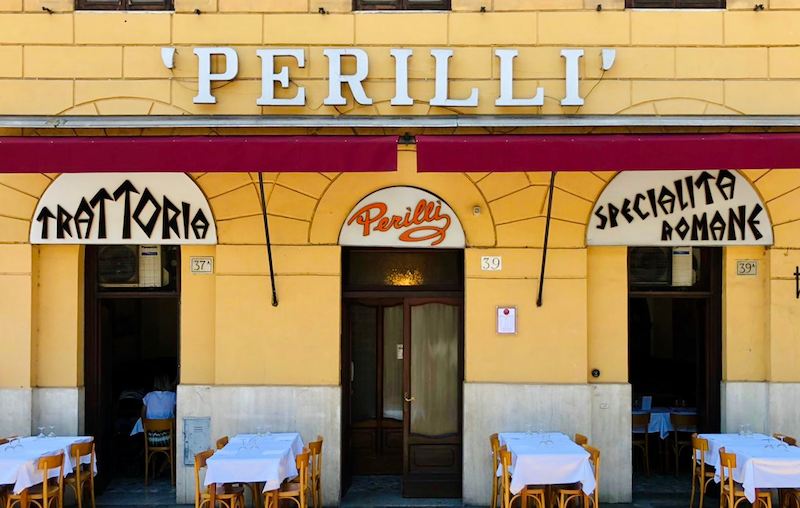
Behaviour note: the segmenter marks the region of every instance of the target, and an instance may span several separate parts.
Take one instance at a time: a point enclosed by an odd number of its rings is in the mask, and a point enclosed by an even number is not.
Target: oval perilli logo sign
[[[339,244],[349,246],[376,246],[422,248],[426,247],[449,248],[464,248],[465,238],[461,224],[452,209],[440,198],[423,190],[412,187],[391,187],[374,192],[360,201],[348,215],[340,234]]]

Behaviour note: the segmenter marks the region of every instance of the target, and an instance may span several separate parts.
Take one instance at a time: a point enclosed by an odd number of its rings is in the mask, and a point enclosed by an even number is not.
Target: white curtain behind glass
[[[411,389],[416,401],[411,404],[411,433],[433,436],[455,433],[458,429],[458,351],[459,307],[438,303],[431,303],[412,307],[411,312]]]

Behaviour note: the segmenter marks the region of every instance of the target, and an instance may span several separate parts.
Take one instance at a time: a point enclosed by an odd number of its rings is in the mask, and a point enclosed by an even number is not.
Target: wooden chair
[[[745,493],[743,487],[732,479],[732,470],[737,467],[736,460],[736,454],[726,452],[724,447],[719,449],[720,457],[720,504],[726,508],[736,508],[739,503],[746,500]],[[754,507],[762,503],[767,508],[772,508],[771,490],[767,489],[756,489],[756,500]]]
[[[649,456],[649,443],[648,434],[650,419],[650,413],[645,413],[641,414],[632,414],[632,435],[633,433],[632,446],[635,448],[639,448],[642,450],[643,454],[646,476],[648,478],[650,477]]]
[[[75,495],[79,508],[82,508],[83,499],[83,492],[88,485],[91,497],[92,508],[96,508],[94,483],[95,455],[95,443],[93,439],[86,443],[78,443],[71,445],[70,454],[75,461],[75,470],[65,478],[65,484],[72,489]],[[90,462],[86,465],[82,465],[82,458],[90,456]]]
[[[229,437],[227,436],[223,436],[216,441],[216,450],[220,450],[226,446],[229,442]]]
[[[500,464],[499,461],[499,453],[500,447],[498,434],[496,433],[490,435],[490,442],[492,458],[491,474],[492,482],[492,495],[490,503],[490,508],[497,508],[497,504],[498,496],[502,487],[502,477],[497,477],[497,470]]]
[[[790,446],[797,446],[797,442],[796,438],[783,434],[778,433],[774,433],[773,436],[775,438],[781,440]]]
[[[552,489],[559,508],[566,508],[572,500],[584,500],[584,506],[590,503],[596,508],[599,506],[598,501],[600,461],[600,450],[587,444],[582,444],[583,448],[590,454],[590,458],[594,471],[596,486],[591,496],[586,495],[581,488],[581,483],[565,486],[556,486]]]
[[[208,487],[204,493],[201,489],[200,471],[207,466],[207,460],[214,454],[214,450],[206,450],[195,455],[195,462],[194,466],[195,476],[195,508],[201,508],[207,504],[209,508],[216,508],[217,501],[224,507],[229,508],[244,507],[244,489],[240,486],[234,486],[227,484],[220,486],[213,484]]]
[[[588,438],[582,434],[576,433],[574,437],[574,442],[579,445],[583,446],[588,444]]]
[[[162,454],[169,460],[172,485],[175,486],[174,447],[174,439],[175,431],[174,427],[175,421],[173,417],[169,419],[142,419],[144,431],[145,447],[145,486],[148,485],[150,463],[155,456]],[[169,446],[153,446],[150,442],[151,433],[167,433],[169,437]]]
[[[707,439],[699,438],[695,432],[692,436],[693,462],[692,475],[692,489],[690,501],[690,508],[692,508],[695,494],[695,490],[699,487],[699,508],[703,508],[705,492],[709,484],[714,480],[715,476],[714,468],[706,465],[705,456],[709,449],[709,444]]]
[[[312,493],[312,500],[314,508],[323,508],[322,499],[321,483],[322,463],[322,455],[323,437],[318,435],[316,441],[312,442],[308,445],[310,457],[310,467],[309,474],[311,482],[310,486]]]
[[[670,444],[675,460],[675,473],[676,479],[679,475],[679,457],[682,450],[687,448],[691,450],[692,444],[691,434],[696,433],[697,427],[697,420],[696,415],[675,414],[671,412],[670,417],[670,422],[673,428],[671,444]],[[690,436],[687,438],[687,433]]]
[[[22,508],[29,508],[32,504],[40,508],[50,508],[53,501],[56,501],[58,508],[63,508],[64,478],[64,454],[62,452],[56,455],[47,456],[39,458],[37,468],[47,480],[40,484],[24,490],[19,494],[15,494],[10,491],[6,496],[6,501],[5,508],[12,508],[15,506]],[[58,470],[57,477],[53,478],[49,478],[51,470]]]
[[[271,502],[275,502],[274,506],[277,508],[283,499],[290,499],[297,504],[297,508],[308,508],[307,490],[310,486],[308,469],[309,461],[309,448],[304,448],[303,453],[296,455],[296,467],[298,471],[298,476],[299,482],[284,482],[278,490],[269,491],[265,493],[264,506],[269,508]]]
[[[535,486],[527,486],[519,493],[512,496],[510,490],[511,477],[509,470],[511,465],[512,457],[511,453],[503,445],[499,450],[502,474],[501,502],[501,508],[511,508],[512,503],[519,498],[525,497],[534,500],[538,508],[546,508],[546,503],[547,491],[546,487]]]

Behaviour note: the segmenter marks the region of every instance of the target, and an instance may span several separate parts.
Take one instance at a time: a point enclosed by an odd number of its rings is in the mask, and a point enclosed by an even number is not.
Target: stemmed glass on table
[[[37,439],[41,439],[46,438],[46,436],[43,431],[45,427],[43,426],[39,426],[41,427],[37,427],[39,431],[39,433],[36,437]]]
[[[56,433],[54,432],[55,426],[49,426],[47,427],[51,430],[50,431],[47,435],[47,437],[51,438],[55,438],[56,437]]]

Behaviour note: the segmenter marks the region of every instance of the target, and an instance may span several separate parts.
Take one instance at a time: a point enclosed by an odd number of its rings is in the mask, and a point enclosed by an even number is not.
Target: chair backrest
[[[574,442],[579,445],[581,446],[589,444],[588,443],[588,438],[582,434],[576,433],[574,437]]]
[[[492,474],[495,474],[497,467],[499,463],[499,450],[500,446],[499,441],[499,437],[497,433],[493,433],[495,434],[490,435],[490,444],[492,456]]]
[[[300,502],[300,506],[308,506],[305,502],[305,497],[308,486],[308,467],[310,455],[309,448],[303,448],[303,453],[296,455],[296,468],[298,472]]]
[[[650,420],[650,413],[644,413],[640,414],[632,414],[632,430],[635,432],[647,432],[649,426]]]
[[[596,484],[595,489],[591,496],[593,500],[594,507],[597,508],[599,499],[598,494],[600,483],[599,477],[601,454],[599,449],[584,443],[582,446],[590,455],[590,459],[593,465]]]
[[[141,419],[144,431],[145,445],[145,450],[147,451],[151,449],[159,449],[163,450],[167,449],[171,450],[174,445],[174,428],[175,420],[174,418],[164,419],[145,419]],[[169,432],[169,446],[158,447],[150,445],[149,434],[153,432]]]
[[[775,438],[783,441],[789,445],[792,446],[797,446],[797,440],[793,437],[783,434],[778,433],[774,433],[773,436]]]
[[[696,432],[697,428],[697,416],[695,415],[680,414],[670,413],[670,423],[675,430],[679,432]]]
[[[225,447],[229,442],[229,437],[227,436],[223,436],[216,441],[216,449],[219,450]]]
[[[693,433],[692,436],[693,462],[693,476],[697,476],[696,473],[698,466],[700,470],[699,476],[704,479],[705,475],[705,455],[709,450],[709,444],[707,439],[698,437],[697,433]]]
[[[214,450],[209,449],[205,451],[195,454],[194,468],[195,476],[195,490],[196,506],[200,506],[201,487],[200,474],[201,469],[205,468],[207,464],[207,459],[214,455]],[[208,490],[212,493],[212,497],[216,490],[213,488]]]
[[[83,457],[90,456],[90,469],[93,473],[95,461],[95,443],[93,437],[89,442],[72,444],[70,448],[70,456],[74,458],[76,462],[76,469],[80,469],[81,460]]]
[[[511,498],[510,489],[510,483],[511,479],[509,470],[512,462],[512,455],[510,451],[508,451],[506,446],[501,446],[498,451],[501,468],[501,508],[509,508]]]
[[[317,441],[311,442],[308,446],[310,457],[311,474],[313,478],[319,478],[321,474],[321,462],[323,441],[323,437],[318,435],[317,437]]]
[[[720,459],[720,466],[719,470],[720,480],[720,485],[723,486],[727,480],[729,484],[728,486],[731,493],[731,496],[734,491],[734,488],[732,474],[733,469],[737,467],[736,462],[736,457],[735,453],[727,453],[725,448],[723,447],[719,449]]]
[[[43,478],[50,478],[49,471],[56,469],[60,470],[59,471],[56,478],[60,494],[63,490],[64,470],[64,455],[63,451],[55,455],[45,456],[39,458],[37,466],[38,470],[43,472]],[[42,506],[48,507],[50,502],[48,499],[49,495],[49,489],[43,487],[43,495]],[[49,481],[48,479],[45,483],[46,485]]]
[[[0,445],[2,445],[8,443],[8,439],[4,438],[0,438]]]

